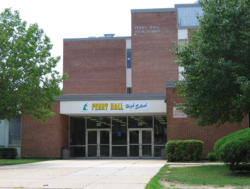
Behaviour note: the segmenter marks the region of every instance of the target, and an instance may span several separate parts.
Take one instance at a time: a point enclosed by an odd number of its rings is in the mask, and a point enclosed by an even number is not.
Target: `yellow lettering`
[[[112,102],[111,104],[111,110],[115,109],[114,108],[114,104]]]
[[[92,103],[92,111],[96,106],[96,104],[94,103]]]
[[[118,110],[120,110],[120,103],[118,103]]]
[[[101,103],[98,103],[98,110],[101,110]]]
[[[114,109],[117,110],[117,104],[115,103]]]
[[[106,104],[102,103],[102,110],[104,110],[104,105]]]
[[[121,102],[121,110],[123,110],[123,107]]]
[[[105,103],[105,109],[107,110],[108,107],[108,103]]]

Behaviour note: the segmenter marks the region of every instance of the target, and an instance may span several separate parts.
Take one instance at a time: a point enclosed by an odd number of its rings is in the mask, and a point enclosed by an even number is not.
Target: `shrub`
[[[208,159],[211,161],[215,161],[217,158],[216,154],[214,153],[208,153],[207,158]]]
[[[168,162],[179,161],[194,161],[199,160],[202,152],[203,146],[203,142],[198,140],[170,140],[172,141],[168,141],[166,145],[166,153]]]
[[[229,166],[230,170],[234,171],[239,170],[243,170],[250,171],[250,165],[248,164],[250,161],[250,128],[248,128],[233,133],[229,135],[222,138],[215,143],[214,150],[218,158]]]
[[[16,148],[0,148],[0,158],[3,159],[12,159],[16,158],[17,154],[17,152]]]

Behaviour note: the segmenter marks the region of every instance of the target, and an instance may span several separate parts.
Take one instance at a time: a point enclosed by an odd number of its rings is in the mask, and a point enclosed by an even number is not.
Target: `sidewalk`
[[[160,169],[166,162],[166,160],[130,160],[126,159],[116,160],[63,160],[49,161],[36,163],[5,166],[0,167],[0,189],[7,188],[23,189],[28,188],[45,188],[50,189],[55,188],[94,189],[143,189],[149,181]]]

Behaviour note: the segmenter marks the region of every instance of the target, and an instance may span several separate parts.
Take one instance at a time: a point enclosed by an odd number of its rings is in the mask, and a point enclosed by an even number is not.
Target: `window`
[[[5,144],[5,120],[0,120],[0,146],[4,146]]]
[[[132,89],[133,88],[129,87],[127,89],[127,94],[131,94],[132,93]]]
[[[127,68],[131,68],[131,49],[127,49]]]
[[[85,119],[83,118],[70,118],[70,145],[85,145]]]
[[[202,7],[184,7],[182,8],[178,8],[178,26],[196,26],[198,22],[196,15],[198,13],[200,17],[203,13],[203,12],[201,8]]]
[[[187,43],[187,39],[179,39],[179,45],[186,45]]]
[[[20,137],[21,131],[21,116],[16,116],[15,118],[10,120],[9,125],[9,145],[20,145],[21,143],[21,135]]]

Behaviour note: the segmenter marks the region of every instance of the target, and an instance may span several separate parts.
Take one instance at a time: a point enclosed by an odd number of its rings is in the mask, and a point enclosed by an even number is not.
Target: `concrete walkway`
[[[130,160],[125,159],[121,160],[63,160],[49,161],[36,163],[5,166],[0,167],[0,189],[11,188],[17,189],[19,187],[23,189],[26,188],[45,188],[50,189],[55,188],[94,189],[143,189],[149,181],[159,170],[166,162],[166,160]]]

